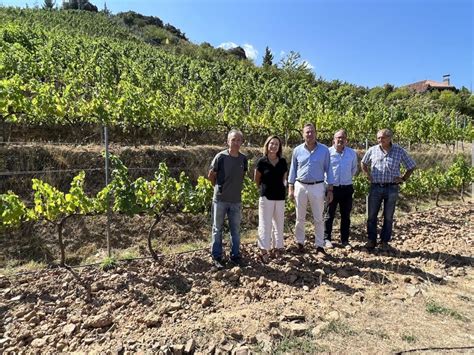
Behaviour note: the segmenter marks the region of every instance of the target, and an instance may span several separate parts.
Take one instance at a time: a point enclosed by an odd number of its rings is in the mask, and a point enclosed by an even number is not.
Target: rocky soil
[[[168,256],[158,262],[139,260],[120,263],[108,272],[95,267],[68,269],[59,268],[18,275],[0,277],[0,353],[106,352],[116,354],[142,352],[160,352],[164,354],[209,353],[220,354],[346,352],[357,353],[400,353],[412,349],[474,351],[474,309],[472,204],[461,204],[408,215],[396,221],[393,250],[386,252],[364,250],[364,232],[361,227],[354,230],[353,249],[347,250],[336,246],[327,257],[317,255],[309,240],[303,253],[294,248],[292,236],[287,235],[287,251],[282,257],[265,264],[258,263],[253,245],[243,246],[244,265],[239,267],[229,263],[224,271],[213,271],[207,251]]]

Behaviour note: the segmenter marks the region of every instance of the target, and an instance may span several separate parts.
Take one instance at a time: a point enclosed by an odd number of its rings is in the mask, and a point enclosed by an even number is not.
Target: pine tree
[[[273,64],[273,59],[274,57],[271,51],[268,46],[267,46],[265,50],[265,55],[263,56],[263,60],[262,65],[265,66],[272,66]]]
[[[111,15],[111,11],[108,8],[106,2],[104,2],[104,6],[102,12],[106,15]]]
[[[46,10],[50,10],[54,9],[55,5],[55,1],[53,0],[44,0],[43,6],[41,7]]]

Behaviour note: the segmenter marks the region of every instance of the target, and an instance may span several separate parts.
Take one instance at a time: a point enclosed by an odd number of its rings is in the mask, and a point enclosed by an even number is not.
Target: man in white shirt
[[[329,148],[330,158],[330,167],[334,177],[333,182],[333,200],[328,204],[328,208],[325,217],[325,248],[333,248],[331,239],[333,223],[338,205],[341,217],[340,230],[341,244],[347,248],[351,247],[349,243],[350,223],[350,214],[352,209],[354,188],[353,190],[352,179],[356,174],[358,169],[357,165],[357,155],[355,151],[347,146],[347,134],[345,130],[341,129],[334,133],[334,145]]]

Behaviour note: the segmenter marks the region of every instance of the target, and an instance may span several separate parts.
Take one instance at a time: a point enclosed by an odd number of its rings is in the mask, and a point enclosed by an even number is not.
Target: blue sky
[[[300,52],[301,58],[311,65],[316,76],[328,80],[336,79],[368,87],[379,86],[388,83],[398,86],[426,79],[441,81],[443,74],[450,74],[452,84],[459,88],[464,86],[471,90],[473,83],[473,0],[467,0],[162,0],[146,1],[106,0],[107,6],[113,13],[131,10],[147,15],[158,16],[166,23],[170,23],[182,30],[193,43],[209,42],[214,46],[225,46],[231,43],[244,47],[248,55],[255,58],[255,64],[260,65],[266,46],[270,46],[276,62],[291,51]],[[0,0],[0,4],[19,6],[42,4],[41,0]],[[92,0],[102,10],[105,1]]]

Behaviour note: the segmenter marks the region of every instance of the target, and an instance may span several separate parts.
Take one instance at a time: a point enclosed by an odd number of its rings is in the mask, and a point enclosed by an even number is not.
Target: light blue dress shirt
[[[347,185],[352,185],[352,177],[357,173],[358,167],[358,161],[356,152],[351,148],[346,146],[341,153],[338,153],[335,147],[331,146],[329,149],[330,157],[330,165],[333,173],[334,179],[334,186]]]
[[[288,184],[294,184],[296,180],[306,183],[312,183],[318,181],[322,181],[326,180],[328,184],[332,184],[334,179],[333,176],[332,169],[330,169],[330,157],[328,147],[323,144],[318,142],[312,152],[309,150],[304,143],[295,148],[292,155],[291,163],[288,180]]]

